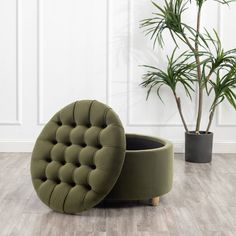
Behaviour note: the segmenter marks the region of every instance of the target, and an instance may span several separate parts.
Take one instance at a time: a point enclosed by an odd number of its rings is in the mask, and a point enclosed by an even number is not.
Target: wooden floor
[[[170,193],[162,197],[158,207],[149,206],[146,202],[120,202],[104,203],[100,206],[76,216],[59,214],[52,211],[47,207],[43,205],[36,195],[31,184],[29,169],[30,157],[30,153],[0,153],[0,236],[10,235],[23,236],[27,235],[31,236],[64,235],[73,236],[77,235],[82,236],[92,235],[97,236],[101,236],[105,235],[114,236],[118,235],[125,236],[139,235],[144,236],[156,235],[207,236],[236,235],[236,155],[214,155],[212,164],[201,164],[185,163],[183,159],[183,155],[176,155],[175,158],[174,184],[173,189]]]

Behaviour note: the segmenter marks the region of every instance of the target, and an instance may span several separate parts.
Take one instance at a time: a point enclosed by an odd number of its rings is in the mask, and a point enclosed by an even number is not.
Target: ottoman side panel
[[[163,148],[152,150],[147,150],[131,152],[127,151],[122,171],[114,187],[110,193],[107,197],[109,199],[132,200],[142,200],[151,198],[156,196],[160,196],[170,191],[172,187],[173,177],[173,145],[169,142]]]

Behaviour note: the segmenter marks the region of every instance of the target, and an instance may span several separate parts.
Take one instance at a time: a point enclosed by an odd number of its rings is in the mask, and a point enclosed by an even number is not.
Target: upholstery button
[[[71,146],[72,144],[73,143],[69,142],[68,141],[67,146]]]
[[[74,183],[71,183],[70,186],[73,187],[77,184]]]
[[[57,140],[55,140],[51,142],[55,145],[56,143],[57,145]]]
[[[48,179],[45,177],[41,179],[43,182],[44,182]]]
[[[77,125],[75,122],[71,124],[72,127],[76,127]]]
[[[103,148],[102,147],[102,145],[100,144],[96,147],[99,149]]]
[[[60,184],[61,183],[61,179],[60,181],[59,179],[55,181],[57,183],[55,184]]]
[[[87,145],[88,144],[84,143],[80,145],[83,147],[86,147]]]
[[[52,160],[50,158],[46,158],[45,161],[47,161],[49,164]]]
[[[63,124],[61,123],[63,122],[59,121],[57,122],[58,126],[61,126]]]
[[[94,169],[92,170],[96,169],[96,166],[94,165],[89,166],[92,168],[90,169]]]
[[[92,189],[90,185],[89,185],[84,186],[88,189],[88,191]]]
[[[66,163],[65,160],[61,161],[62,166],[63,165],[67,164]]]
[[[93,125],[90,124],[88,124],[87,127],[89,128]]]

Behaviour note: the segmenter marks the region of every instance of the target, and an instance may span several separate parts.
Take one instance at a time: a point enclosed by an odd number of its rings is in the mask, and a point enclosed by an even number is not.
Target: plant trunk
[[[174,91],[174,95],[176,102],[179,113],[183,124],[186,132],[188,133],[189,132],[188,129],[187,125],[184,118],[181,105],[181,101],[179,97],[178,98],[176,94]]]
[[[201,122],[202,115],[203,101],[203,94],[202,81],[201,64],[199,54],[198,40],[200,31],[201,12],[201,7],[200,5],[198,9],[197,20],[197,27],[196,32],[195,43],[194,48],[188,39],[185,34],[182,35],[186,43],[194,54],[195,55],[195,59],[197,66],[197,75],[199,91],[198,92],[198,112],[196,126],[195,132],[198,134],[199,134]]]
[[[198,94],[198,113],[197,117],[196,130],[195,130],[197,134],[199,134],[201,122],[202,114],[203,96],[202,79],[201,69],[199,53],[198,40],[200,30],[201,12],[201,7],[198,8],[197,23],[197,31],[195,41],[195,57],[197,65],[198,84],[199,89]]]
[[[202,116],[202,112],[203,98],[203,89],[201,87],[201,81],[199,84],[199,92],[198,97],[199,95],[198,102],[198,113],[197,117],[196,130],[195,129],[196,133],[199,133],[200,129],[201,120]]]
[[[206,133],[208,133],[210,129],[213,119],[215,111],[215,107],[214,107],[209,116],[209,120],[208,125],[206,131]]]

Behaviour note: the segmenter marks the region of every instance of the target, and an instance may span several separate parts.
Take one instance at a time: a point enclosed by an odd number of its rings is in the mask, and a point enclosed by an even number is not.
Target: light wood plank
[[[49,235],[56,236],[93,236],[153,236],[157,235],[164,236],[171,235],[192,236],[225,235],[230,236],[236,235],[236,155],[214,155],[212,164],[203,164],[185,163],[183,155],[175,155],[174,172],[174,183],[172,191],[168,194],[161,196],[161,201],[157,207],[148,206],[148,201],[104,202],[97,207],[82,213],[75,216],[61,214],[54,212],[42,203],[38,198],[32,186],[31,181],[29,168],[30,164],[30,153],[0,153],[0,222],[1,236],[32,236],[45,236]]]

